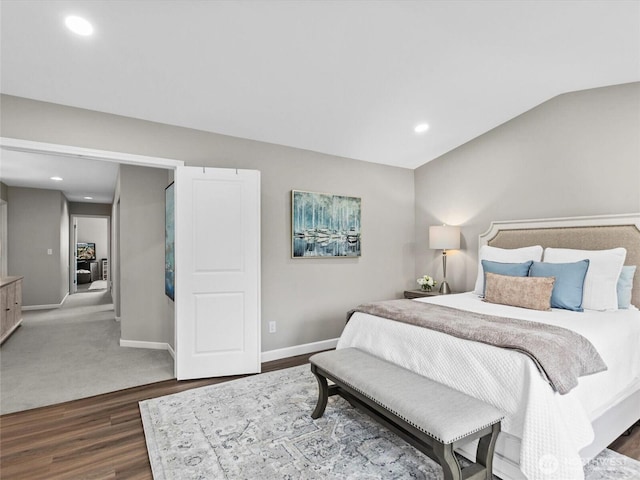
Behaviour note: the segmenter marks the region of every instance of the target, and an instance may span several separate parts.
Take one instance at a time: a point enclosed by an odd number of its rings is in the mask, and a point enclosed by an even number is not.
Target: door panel
[[[242,352],[244,345],[243,319],[244,315],[244,294],[240,293],[202,294],[196,295],[196,353],[224,352]],[[224,322],[217,319],[223,318]]]
[[[194,198],[198,198],[194,206],[198,220],[194,227],[195,235],[194,262],[197,272],[231,271],[242,272],[244,256],[242,210],[242,202],[243,188],[242,184],[211,180],[205,181],[194,181]]]
[[[260,218],[259,175],[257,171],[187,167],[180,167],[176,169],[175,186],[175,249],[176,271],[175,294],[176,318],[176,369],[178,379],[196,378],[260,372]]]

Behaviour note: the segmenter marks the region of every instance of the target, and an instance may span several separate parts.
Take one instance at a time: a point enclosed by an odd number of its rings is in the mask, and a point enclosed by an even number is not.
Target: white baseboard
[[[120,339],[119,343],[121,347],[140,348],[160,350],[169,350],[169,352],[173,357],[174,353],[173,350],[168,343],[164,342],[137,341]]]
[[[266,362],[299,355],[332,349],[336,347],[339,338],[335,338],[326,340],[279,349],[262,352],[261,357],[261,362]]]
[[[64,303],[69,295],[69,293],[67,292],[61,302],[57,304],[53,304],[33,305],[27,306],[23,305],[22,308],[23,311],[36,310],[41,310],[54,309],[61,308]]]
[[[40,305],[22,306],[22,310],[24,311],[39,310],[43,310],[60,308],[62,304],[48,304],[46,305]]]
[[[61,303],[53,303],[49,305],[23,305],[22,308],[23,311],[28,310],[51,310],[55,308],[59,308],[62,307],[62,303],[64,303],[64,299]]]
[[[262,352],[261,357],[261,362],[265,362],[321,351],[335,348],[339,339],[337,338],[326,340],[279,349]],[[163,350],[167,350],[175,360],[175,351],[171,345],[167,343],[161,342],[137,341],[120,339],[119,343],[121,347],[140,348]]]

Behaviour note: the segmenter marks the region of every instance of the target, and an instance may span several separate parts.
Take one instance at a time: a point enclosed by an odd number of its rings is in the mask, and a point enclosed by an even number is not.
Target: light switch
[[[52,255],[53,251],[52,249],[47,249],[47,253],[48,255]]]

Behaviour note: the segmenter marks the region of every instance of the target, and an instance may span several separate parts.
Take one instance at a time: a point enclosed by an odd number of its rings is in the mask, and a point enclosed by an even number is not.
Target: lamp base
[[[441,285],[439,291],[440,294],[450,294],[451,292],[449,285],[446,280],[441,283]]]

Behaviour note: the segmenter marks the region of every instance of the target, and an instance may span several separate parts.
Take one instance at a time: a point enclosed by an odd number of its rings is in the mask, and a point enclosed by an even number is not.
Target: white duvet
[[[556,325],[576,331],[591,341],[607,365],[608,371],[581,378],[577,387],[566,395],[557,394],[542,377],[533,362],[526,356],[517,352],[457,338],[438,332],[358,312],[351,317],[338,343],[337,348],[355,347],[364,350],[485,401],[505,411],[506,417],[502,424],[503,437],[514,436],[521,439],[519,457],[520,469],[528,479],[562,480],[583,478],[582,460],[578,452],[593,441],[593,432],[590,421],[621,392],[640,377],[640,312],[636,310],[620,310],[612,312],[574,312],[556,309],[544,312],[486,303],[472,293],[415,299],[481,313],[536,321]]]

